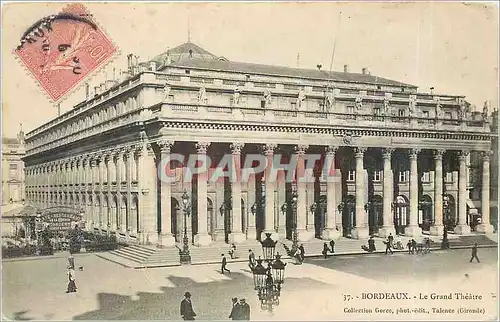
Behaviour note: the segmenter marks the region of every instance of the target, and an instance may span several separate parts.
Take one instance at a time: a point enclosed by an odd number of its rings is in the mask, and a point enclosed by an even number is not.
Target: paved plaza
[[[5,317],[20,320],[44,319],[59,320],[133,319],[159,319],[166,320],[179,319],[179,304],[185,291],[191,291],[195,311],[199,320],[228,320],[232,297],[245,298],[252,308],[251,320],[278,319],[394,319],[485,319],[496,317],[497,248],[479,249],[480,263],[469,263],[470,250],[437,251],[426,255],[395,254],[386,256],[382,254],[358,256],[337,256],[326,259],[309,257],[303,265],[288,264],[285,273],[286,277],[280,303],[271,316],[266,312],[261,312],[253,286],[252,275],[245,263],[236,263],[229,266],[231,275],[223,275],[218,272],[219,265],[206,265],[136,270],[120,266],[94,255],[80,255],[76,257],[76,266],[84,266],[84,271],[76,271],[77,293],[66,294],[66,258],[3,262],[3,309]],[[362,301],[355,299],[363,292],[409,292],[412,296],[421,293],[443,293],[461,291],[483,295],[483,301],[468,301],[466,306],[485,308],[485,315],[413,315],[404,317],[392,314],[364,314],[344,313],[345,309],[353,308],[398,307],[430,307],[435,304],[415,300],[403,303],[391,301]],[[448,304],[458,309],[462,302],[453,301]],[[352,296],[351,301],[345,301],[344,295]],[[447,302],[439,302],[443,308]]]

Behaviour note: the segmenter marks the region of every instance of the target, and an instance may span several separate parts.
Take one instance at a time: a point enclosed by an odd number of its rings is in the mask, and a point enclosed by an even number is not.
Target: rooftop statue
[[[163,101],[167,101],[169,98],[171,90],[171,86],[167,83],[164,86],[164,94]]]
[[[409,111],[410,117],[415,117],[417,113],[417,103],[416,96],[414,95],[410,95],[409,98]]]
[[[358,95],[355,100],[355,107],[357,112],[359,112],[362,108],[362,97],[359,95]]]
[[[200,88],[198,95],[198,103],[203,104],[207,104],[207,96],[205,87],[204,86]]]
[[[264,98],[266,105],[270,105],[272,101],[272,95],[270,90],[268,89],[267,88],[264,92]]]
[[[305,91],[302,89],[300,89],[298,94],[297,103],[297,109],[301,108],[304,101],[305,101],[306,97]]]

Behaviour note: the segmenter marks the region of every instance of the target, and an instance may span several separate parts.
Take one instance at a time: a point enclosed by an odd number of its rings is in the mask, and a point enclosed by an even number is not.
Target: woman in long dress
[[[66,293],[76,292],[77,290],[76,284],[75,281],[75,273],[74,269],[70,266],[68,266],[68,280],[69,280],[67,289]]]

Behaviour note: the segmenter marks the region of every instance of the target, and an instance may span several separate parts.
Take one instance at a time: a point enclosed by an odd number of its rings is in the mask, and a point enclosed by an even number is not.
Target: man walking
[[[474,258],[476,259],[479,264],[480,262],[480,261],[477,255],[477,243],[475,243],[472,248],[471,253],[471,257],[470,262],[472,262]]]
[[[247,304],[245,299],[240,299],[240,320],[244,320],[249,321],[250,319],[250,307],[248,303]]]
[[[389,237],[391,237],[391,235],[389,235],[388,240],[385,242],[386,246],[385,253],[387,256],[388,252],[389,250],[392,255],[393,253],[392,246],[392,242]]]
[[[305,249],[302,243],[298,248],[298,249],[300,252],[300,261],[303,262],[305,258]]]
[[[241,306],[238,302],[238,300],[235,296],[233,299],[232,297],[232,308],[229,317],[230,318],[233,320],[240,320],[241,312]]]
[[[221,273],[224,274],[226,270],[229,274],[230,272],[230,270],[226,268],[227,264],[227,260],[224,254],[221,254],[222,258]]]
[[[331,239],[329,243],[330,245],[332,254],[333,253],[335,253],[335,242],[332,238],[332,241]]]
[[[191,296],[190,292],[186,292],[184,296],[186,297],[181,301],[180,311],[181,317],[185,320],[195,320],[196,314],[193,309],[191,300]]]
[[[390,245],[391,248],[393,248],[394,237],[393,236],[391,232],[388,237],[388,241]]]

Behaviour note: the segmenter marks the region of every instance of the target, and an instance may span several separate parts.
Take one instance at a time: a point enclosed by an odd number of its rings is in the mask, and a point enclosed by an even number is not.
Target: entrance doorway
[[[419,225],[422,229],[422,231],[429,231],[434,221],[433,214],[433,203],[431,197],[427,195],[424,195],[421,200],[419,204]]]
[[[405,196],[399,195],[396,199],[394,213],[394,223],[396,234],[403,235],[405,229],[409,224],[409,201]]]
[[[327,199],[325,195],[321,195],[317,203],[314,216],[315,216],[314,221],[315,219],[315,234],[316,238],[321,238],[321,234],[324,229],[325,225],[325,217],[327,205]]]
[[[351,231],[356,225],[355,219],[356,204],[355,200],[355,196],[351,195],[348,195],[341,204],[342,218],[343,233],[344,237],[351,237]]]
[[[383,226],[383,202],[382,197],[381,197],[377,195],[372,198],[372,200],[371,204],[369,208],[368,218],[369,222],[369,235],[378,234],[379,228]]]

